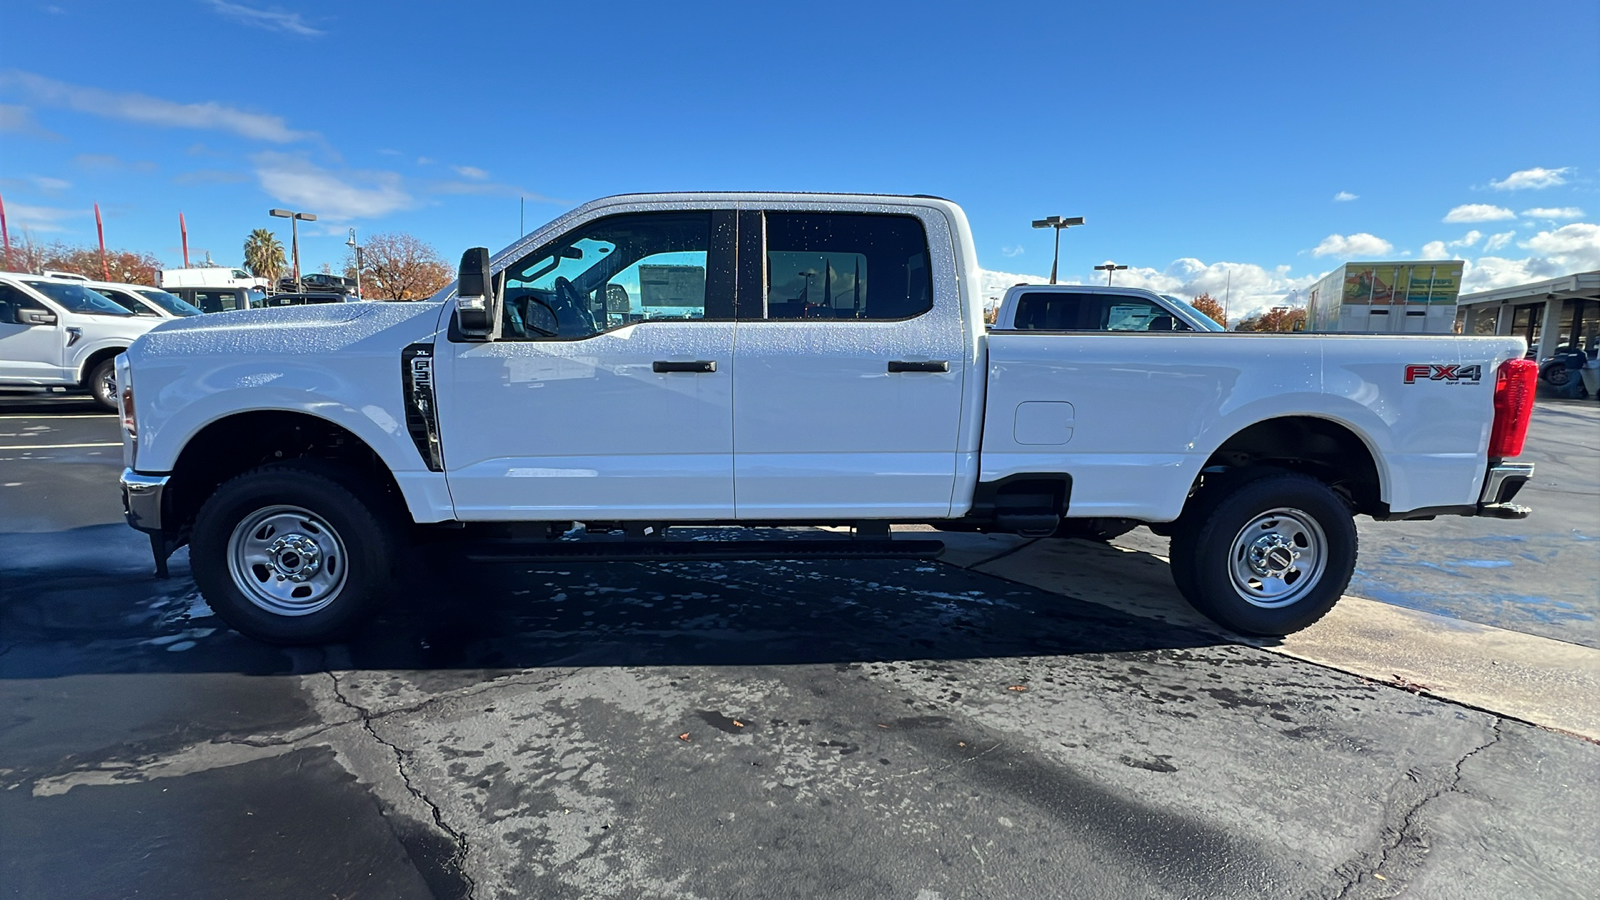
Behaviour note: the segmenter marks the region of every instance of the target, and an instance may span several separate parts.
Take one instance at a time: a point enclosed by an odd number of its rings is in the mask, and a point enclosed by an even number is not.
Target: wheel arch
[[[1209,471],[1242,469],[1254,466],[1270,466],[1301,472],[1322,481],[1345,497],[1356,512],[1377,516],[1387,512],[1388,478],[1381,463],[1383,456],[1361,429],[1331,416],[1312,414],[1286,414],[1258,420],[1234,431],[1211,452],[1202,468],[1201,478]]]
[[[397,511],[406,509],[406,498],[390,466],[366,440],[345,426],[330,419],[297,410],[259,409],[238,412],[216,418],[199,428],[184,444],[173,467],[163,514],[169,532],[181,541],[203,503],[226,481],[263,464],[290,459],[317,459],[335,462],[366,477],[381,495],[395,503]]]

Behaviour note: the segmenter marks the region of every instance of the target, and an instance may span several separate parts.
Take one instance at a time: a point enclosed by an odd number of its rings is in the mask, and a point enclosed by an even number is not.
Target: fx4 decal
[[[1476,364],[1472,365],[1413,364],[1405,366],[1404,383],[1408,385],[1423,381],[1454,383],[1480,383],[1482,376],[1482,367]]]

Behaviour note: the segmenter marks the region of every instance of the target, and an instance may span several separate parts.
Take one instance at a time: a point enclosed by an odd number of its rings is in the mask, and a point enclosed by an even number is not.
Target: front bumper
[[[125,516],[129,525],[138,530],[152,534],[160,534],[162,530],[163,499],[170,476],[141,474],[126,468],[120,478]]]

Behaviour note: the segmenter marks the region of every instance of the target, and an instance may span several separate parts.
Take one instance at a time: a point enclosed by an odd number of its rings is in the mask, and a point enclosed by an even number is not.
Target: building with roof
[[[1574,345],[1592,353],[1600,346],[1600,270],[1578,273],[1527,284],[1461,295],[1457,305],[1457,328],[1463,334],[1522,336],[1537,351],[1536,358],[1541,360],[1551,356],[1558,347]]]

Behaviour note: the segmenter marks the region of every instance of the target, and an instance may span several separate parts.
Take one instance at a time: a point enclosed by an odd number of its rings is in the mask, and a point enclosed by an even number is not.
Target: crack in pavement
[[[404,750],[379,735],[373,726],[369,712],[346,697],[335,671],[327,670],[335,696],[340,703],[357,713],[363,728],[375,742],[389,749],[394,754],[396,769],[407,791],[430,810],[435,826],[450,837],[455,849],[445,864],[446,869],[465,884],[464,897],[471,899],[475,895],[476,884],[466,867],[469,844],[465,833],[455,829],[445,822],[441,808],[418,787],[414,784],[406,768]],[[395,836],[409,851],[410,847],[397,832]]]
[[[1450,776],[1437,788],[1428,792],[1405,808],[1396,828],[1385,827],[1385,839],[1376,852],[1376,861],[1369,863],[1373,853],[1363,854],[1363,859],[1351,860],[1335,869],[1335,874],[1343,876],[1345,882],[1331,900],[1385,900],[1402,894],[1432,848],[1419,822],[1422,809],[1449,793],[1466,793],[1459,788],[1463,777],[1462,768],[1466,762],[1501,741],[1503,719],[1497,716],[1492,719],[1490,738],[1464,754],[1453,765]],[[1421,780],[1414,768],[1406,774],[1413,782]]]

